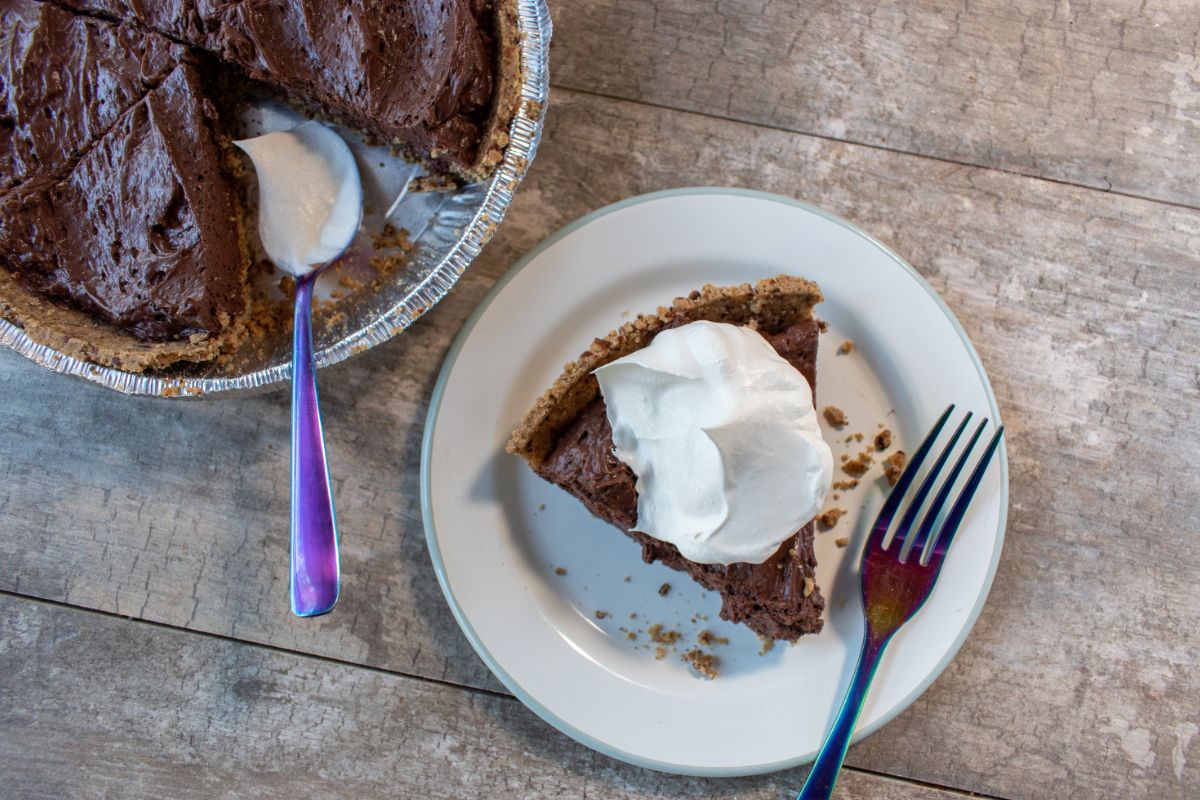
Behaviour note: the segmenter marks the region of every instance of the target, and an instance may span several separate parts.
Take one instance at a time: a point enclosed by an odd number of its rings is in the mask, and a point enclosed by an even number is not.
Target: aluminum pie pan
[[[387,276],[380,286],[356,292],[352,301],[338,301],[334,309],[338,322],[322,325],[319,317],[314,325],[317,367],[331,366],[397,336],[448,293],[499,226],[539,145],[549,87],[548,60],[552,23],[545,0],[517,0],[521,79],[520,98],[508,131],[509,139],[502,162],[488,180],[444,192],[407,192],[389,217],[395,192],[421,171],[379,147],[370,147],[352,134],[347,135],[362,167],[367,205],[357,258],[360,269],[373,254],[369,238],[387,220],[412,232],[413,249],[402,269]],[[0,344],[53,371],[84,379],[128,395],[193,398],[206,396],[254,393],[287,383],[291,378],[290,339],[282,337],[270,342],[247,342],[226,364],[182,364],[161,373],[133,373],[68,356],[31,339],[22,328],[0,316]],[[282,127],[299,114],[268,103],[251,107],[249,125],[270,129]],[[331,275],[322,292],[327,298],[338,277]]]

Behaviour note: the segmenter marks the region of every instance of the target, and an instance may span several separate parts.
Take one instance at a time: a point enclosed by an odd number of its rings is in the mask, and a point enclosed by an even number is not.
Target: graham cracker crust
[[[494,92],[492,108],[484,134],[481,140],[475,163],[467,169],[459,176],[470,181],[482,180],[490,176],[503,160],[505,150],[509,141],[508,130],[519,106],[523,81],[520,46],[519,15],[517,0],[498,0],[495,4],[495,22],[497,58],[496,72],[497,84]]]

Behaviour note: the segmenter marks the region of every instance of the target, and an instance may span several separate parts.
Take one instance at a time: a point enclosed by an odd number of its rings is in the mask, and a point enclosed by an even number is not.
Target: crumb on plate
[[[837,406],[829,405],[823,409],[823,415],[829,424],[835,427],[840,428],[847,424],[848,419],[844,411]]]
[[[695,648],[686,652],[682,657],[698,674],[709,680],[716,678],[719,673],[717,669],[717,661],[716,657],[709,653],[705,653],[698,648]]]
[[[860,477],[866,473],[873,462],[872,457],[867,453],[861,453],[852,459],[846,461],[841,468],[847,474],[856,477]]]
[[[887,458],[883,460],[882,464],[885,477],[886,477],[890,486],[895,486],[904,470],[907,460],[906,453],[902,450],[898,450]]]
[[[657,623],[648,627],[646,632],[652,641],[658,644],[669,645],[674,645],[682,638],[682,634],[676,630],[666,630],[661,623]]]
[[[842,517],[847,513],[847,509],[837,508],[830,508],[820,514],[817,518],[818,523],[822,529],[827,530],[835,527]]]

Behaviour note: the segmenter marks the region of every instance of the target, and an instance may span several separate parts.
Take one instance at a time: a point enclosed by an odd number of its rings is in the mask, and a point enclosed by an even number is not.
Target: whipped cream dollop
[[[291,129],[233,142],[252,159],[258,177],[259,197],[258,210],[260,239],[269,257],[277,266],[298,277],[337,258],[354,238],[362,218],[362,191],[360,175],[353,154],[343,139],[333,129],[311,120]]]
[[[702,563],[764,562],[781,544],[820,512],[832,482],[833,456],[821,433],[810,387],[805,377],[754,330],[729,324],[699,321],[659,333],[649,346],[595,370],[613,432],[614,454],[637,475],[638,513],[636,530],[675,545],[685,558]]]

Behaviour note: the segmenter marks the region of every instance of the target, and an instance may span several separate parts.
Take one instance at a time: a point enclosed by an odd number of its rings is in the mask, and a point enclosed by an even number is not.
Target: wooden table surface
[[[432,385],[450,342],[475,304],[517,257],[558,227],[599,206],[649,190],[709,183],[765,189],[815,203],[857,223],[914,263],[964,323],[989,373],[1010,432],[1011,506],[1005,548],[988,604],[959,655],[928,692],[898,719],[850,751],[840,798],[1194,798],[1200,795],[1200,152],[1200,19],[1191,0],[913,0],[909,2],[757,0],[563,0],[554,7],[553,92],[542,149],[498,234],[451,295],[402,337],[322,374],[322,394],[343,543],[344,596],[332,616],[300,622],[287,613],[288,395],[204,402],[137,400],[49,373],[4,350],[0,362],[0,797],[345,798],[789,798],[805,777],[803,768],[753,779],[707,780],[667,776],[609,760],[556,733],[508,694],[473,653],[445,606],[426,552],[418,502],[419,443]]]

